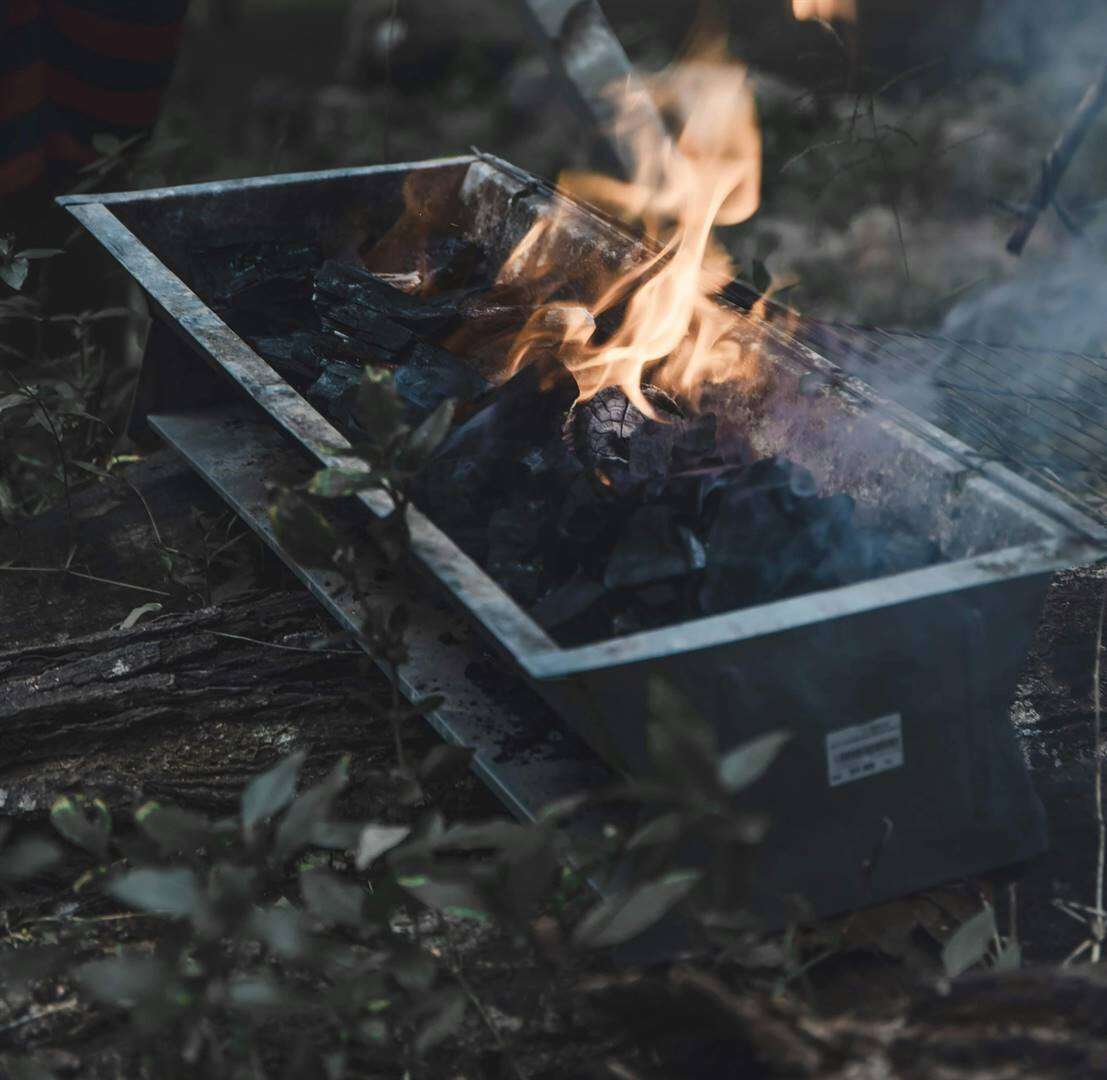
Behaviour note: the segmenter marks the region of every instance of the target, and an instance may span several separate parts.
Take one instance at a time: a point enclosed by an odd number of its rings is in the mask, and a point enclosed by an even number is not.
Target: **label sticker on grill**
[[[839,729],[826,735],[829,782],[831,787],[862,779],[903,765],[904,759],[901,714],[890,714],[867,723]]]

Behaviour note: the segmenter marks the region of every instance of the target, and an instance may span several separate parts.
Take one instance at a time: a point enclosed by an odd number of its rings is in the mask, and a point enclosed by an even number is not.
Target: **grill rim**
[[[972,474],[971,484],[987,484],[991,495],[1016,506],[1022,517],[1032,516],[1046,538],[938,565],[569,648],[561,647],[474,561],[415,507],[410,514],[413,555],[528,676],[537,680],[560,679],[587,672],[695,652],[978,587],[1095,562],[1107,556],[1107,529],[1085,514],[876,391],[776,325],[767,324],[782,352],[773,362],[789,362],[831,377],[834,390],[858,407],[875,411],[902,436],[917,442],[938,467],[952,465]],[[78,220],[135,279],[163,316],[163,323],[214,366],[221,369],[321,466],[349,465],[349,460],[331,449],[349,442],[236,333],[124,223],[112,208],[296,184],[324,183],[336,179],[465,166],[479,161],[498,168],[512,178],[528,177],[547,191],[568,196],[513,165],[481,152],[414,162],[294,173],[93,195],[63,196],[56,202]],[[367,492],[357,498],[378,517],[388,510],[386,498]],[[739,307],[746,306],[749,291],[737,284],[724,295]],[[617,228],[636,241],[642,239],[601,213],[595,216],[605,229]]]

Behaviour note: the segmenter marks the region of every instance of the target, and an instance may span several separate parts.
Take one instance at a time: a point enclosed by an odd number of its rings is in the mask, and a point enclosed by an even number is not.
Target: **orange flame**
[[[817,20],[827,22],[834,20],[857,22],[857,0],[792,0],[794,18],[798,20]]]
[[[693,402],[704,383],[738,379],[751,374],[756,361],[739,339],[740,318],[714,301],[718,290],[735,276],[731,260],[712,232],[715,226],[742,223],[756,211],[760,202],[761,142],[754,98],[743,68],[725,58],[725,48],[716,45],[617,95],[615,135],[631,152],[635,173],[628,182],[585,172],[563,174],[559,184],[570,194],[643,228],[660,241],[660,250],[644,262],[594,283],[583,303],[593,318],[550,320],[548,306],[541,308],[515,341],[510,358],[511,371],[524,364],[534,349],[556,344],[559,357],[573,373],[584,400],[608,385],[618,385],[643,412],[653,413],[641,390],[644,379]],[[567,215],[554,215],[538,222],[505,261],[498,278],[500,284],[526,283],[533,291],[550,298],[564,278],[565,245],[557,246]],[[657,124],[641,123],[645,94],[672,123],[676,134],[670,138]],[[619,324],[600,341],[595,321],[609,311]],[[550,342],[551,327],[558,327],[559,341]]]

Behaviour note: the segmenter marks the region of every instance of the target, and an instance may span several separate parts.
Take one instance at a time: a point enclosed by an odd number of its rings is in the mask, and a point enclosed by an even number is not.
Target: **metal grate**
[[[803,320],[796,335],[850,374],[865,380],[882,394],[965,442],[985,460],[1000,462],[1029,479],[1048,488],[1100,522],[1107,522],[1107,355],[1016,344],[959,339],[916,331]]]

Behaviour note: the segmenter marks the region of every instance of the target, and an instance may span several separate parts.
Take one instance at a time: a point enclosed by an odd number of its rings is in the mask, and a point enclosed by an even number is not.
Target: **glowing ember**
[[[815,20],[826,21],[839,20],[853,22],[857,22],[857,0],[793,0],[793,15],[798,20]]]
[[[536,348],[558,347],[558,355],[575,376],[583,400],[615,384],[648,416],[654,413],[641,388],[645,380],[693,402],[705,384],[752,377],[757,360],[739,338],[743,320],[714,301],[715,294],[735,275],[730,258],[712,233],[715,226],[742,223],[757,210],[760,198],[761,142],[754,100],[744,68],[725,58],[725,46],[713,45],[633,88],[622,88],[616,99],[616,135],[632,152],[634,175],[628,182],[594,174],[564,173],[559,182],[567,192],[642,228],[661,242],[660,252],[643,263],[592,284],[582,302],[594,318],[550,320],[547,307],[531,319],[514,344],[510,360],[513,371],[524,364]],[[568,215],[554,214],[537,223],[504,263],[498,278],[499,285],[525,284],[554,306],[566,273],[564,236]],[[650,98],[676,132],[670,138],[640,118]],[[604,335],[597,328],[606,312],[618,324]],[[559,341],[551,342],[551,327],[558,327]]]

